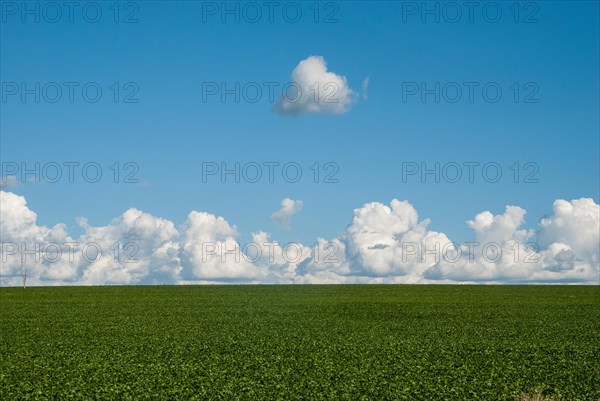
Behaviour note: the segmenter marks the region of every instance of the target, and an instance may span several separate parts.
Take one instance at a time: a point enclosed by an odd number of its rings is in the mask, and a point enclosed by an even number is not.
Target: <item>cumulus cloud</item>
[[[598,283],[598,258],[600,242],[598,235],[600,228],[598,216],[600,206],[591,199],[583,198],[571,201],[557,200],[554,205],[554,214],[541,220],[538,231],[518,229],[524,220],[525,210],[514,206],[508,206],[503,214],[495,216],[489,212],[480,213],[474,219],[467,222],[475,234],[475,241],[463,244],[457,249],[464,256],[460,260],[450,263],[449,258],[443,259],[424,273],[425,278],[433,279],[468,280],[478,282],[593,282]],[[578,225],[578,231],[573,230]]]
[[[37,224],[37,214],[29,208],[25,198],[10,192],[0,191],[1,285],[20,285],[23,269],[27,271],[27,285],[104,284],[270,283],[450,283],[463,282],[486,283],[598,283],[600,247],[600,207],[592,198],[554,201],[553,212],[541,220],[536,230],[522,229],[527,211],[517,206],[507,206],[503,213],[481,212],[465,223],[473,230],[473,240],[458,244],[453,242],[444,233],[428,230],[429,219],[420,219],[415,207],[408,202],[394,199],[388,204],[372,202],[355,209],[350,224],[337,236],[329,240],[318,238],[315,246],[292,243],[281,244],[262,231],[253,233],[251,243],[240,243],[237,227],[223,218],[206,212],[192,211],[178,228],[171,221],[131,208],[104,226],[93,227],[83,218],[78,221],[84,232],[77,238],[71,238],[64,223],[49,227]],[[287,199],[282,202],[283,215],[290,216],[302,207],[300,202]]]
[[[157,282],[174,282],[179,274],[180,268],[178,263],[174,263],[179,245],[177,241],[179,234],[173,223],[167,220],[150,215],[134,208],[130,208],[106,226],[98,227],[92,227],[80,220],[80,224],[85,228],[85,232],[77,241],[78,245],[76,254],[79,259],[78,273],[82,278],[76,278],[87,284],[121,283],[128,284],[151,284]],[[93,257],[87,257],[83,250],[86,245],[93,248],[92,255],[99,254],[97,261]]]
[[[29,279],[28,283],[35,284],[47,277],[51,278],[67,279],[72,275],[74,267],[64,258],[55,261],[54,255],[58,252],[62,252],[62,248],[51,247],[42,259],[39,252],[45,244],[67,244],[73,242],[72,238],[68,236],[66,226],[62,224],[58,224],[51,228],[37,224],[37,214],[28,208],[25,198],[10,192],[0,191],[0,242],[2,246],[0,253],[1,262],[0,283],[6,285],[5,277],[13,277],[11,285],[20,285],[22,271],[28,272]]]
[[[231,279],[236,278],[240,280],[260,279],[258,272],[250,262],[241,257],[241,248],[235,238],[238,234],[236,227],[229,224],[224,218],[215,216],[209,213],[192,211],[189,215],[181,230],[183,234],[183,239],[181,245],[181,253],[183,265],[188,271],[187,278],[192,279],[196,278],[205,279]]]
[[[598,262],[598,258],[600,239],[600,215],[598,206],[593,199],[587,198],[583,198],[574,200],[570,202],[565,200],[556,200],[553,205],[553,213],[540,221],[540,228],[539,241],[541,246],[548,247],[554,243],[567,244],[575,253],[583,258]]]
[[[281,201],[281,208],[277,211],[271,215],[271,219],[276,222],[286,227],[290,227],[291,223],[291,219],[293,215],[301,211],[303,204],[303,200],[293,200],[289,198],[286,198]]]
[[[327,61],[322,56],[311,56],[299,62],[292,72],[289,84],[284,88],[284,92],[274,105],[274,111],[283,115],[298,115],[308,113],[339,114],[345,113],[356,100],[357,94],[349,87],[346,77],[327,70]]]
[[[472,229],[475,235],[475,239],[480,242],[486,243],[491,242],[502,242],[511,239],[520,242],[524,242],[533,235],[533,231],[521,230],[517,229],[524,223],[525,210],[516,206],[507,206],[504,214],[494,216],[491,212],[487,211],[480,213],[472,220],[467,221],[467,225]]]

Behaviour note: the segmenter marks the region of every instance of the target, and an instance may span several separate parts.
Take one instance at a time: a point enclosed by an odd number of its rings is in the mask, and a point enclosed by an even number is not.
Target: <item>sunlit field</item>
[[[107,399],[140,400],[272,399],[455,400],[516,400],[525,399],[600,400],[600,287],[575,286],[410,286],[402,285],[266,286],[206,286],[1,288],[0,400],[72,400]]]

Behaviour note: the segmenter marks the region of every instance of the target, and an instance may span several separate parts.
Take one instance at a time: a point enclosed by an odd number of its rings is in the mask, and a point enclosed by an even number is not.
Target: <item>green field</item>
[[[42,399],[63,400],[77,399],[154,400],[256,399],[471,400],[517,400],[525,394],[541,394],[548,399],[575,400],[600,400],[600,286],[473,286],[340,285],[334,286],[207,286],[0,288],[1,329],[0,350],[0,400]]]

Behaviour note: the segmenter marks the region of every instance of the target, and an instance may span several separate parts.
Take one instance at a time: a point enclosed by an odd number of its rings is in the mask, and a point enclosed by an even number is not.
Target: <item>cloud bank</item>
[[[600,207],[593,199],[555,200],[551,214],[540,221],[537,230],[522,229],[526,210],[516,206],[507,206],[502,214],[495,215],[488,211],[481,212],[466,223],[473,232],[473,240],[459,244],[452,241],[444,233],[428,230],[429,219],[420,220],[417,211],[408,201],[392,200],[389,205],[378,202],[368,203],[354,210],[352,221],[339,235],[329,240],[318,238],[316,245],[280,244],[264,232],[255,232],[250,243],[240,244],[237,227],[223,218],[204,212],[192,211],[179,227],[168,220],[131,208],[105,226],[91,227],[83,218],[79,222],[84,231],[78,238],[71,238],[64,223],[49,227],[38,225],[36,213],[29,208],[24,197],[11,192],[0,191],[0,227],[1,255],[0,284],[4,286],[22,285],[22,271],[27,271],[27,285],[174,284],[227,283],[454,283],[463,282],[486,283],[599,283],[600,233]],[[292,215],[299,202],[287,199],[282,202],[282,218]]]

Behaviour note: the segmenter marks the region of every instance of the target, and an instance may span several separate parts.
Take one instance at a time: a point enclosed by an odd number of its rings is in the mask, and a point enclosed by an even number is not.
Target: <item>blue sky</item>
[[[285,21],[276,11],[274,22],[221,21],[220,16],[202,15],[203,2],[143,2],[137,2],[136,23],[113,23],[109,3],[100,3],[104,15],[97,24],[86,22],[77,11],[72,24],[64,16],[58,23],[23,21],[4,10],[1,31],[1,82],[33,83],[98,82],[104,93],[97,103],[85,102],[77,89],[73,104],[63,97],[58,103],[24,101],[13,95],[2,100],[0,156],[3,162],[97,162],[103,167],[104,178],[94,185],[77,178],[74,183],[21,184],[10,190],[26,197],[29,207],[38,214],[38,223],[50,226],[63,221],[77,233],[76,217],[86,217],[91,225],[105,225],[131,206],[181,225],[191,210],[208,211],[237,225],[242,237],[263,229],[285,241],[313,242],[317,237],[332,238],[352,221],[353,209],[374,201],[388,203],[395,198],[409,201],[418,210],[420,218],[431,218],[430,229],[443,231],[458,242],[468,240],[472,233],[464,222],[484,210],[502,214],[506,205],[517,205],[527,210],[526,227],[535,228],[539,219],[551,212],[554,199],[599,198],[599,8],[597,2],[537,2],[536,23],[515,23],[509,3],[500,3],[503,14],[498,23],[487,22],[477,10],[472,23],[465,16],[455,24],[402,13],[406,2],[338,2],[338,10],[317,4],[322,13],[336,10],[337,23],[313,22],[314,2],[299,3],[304,15],[298,24]],[[278,115],[265,95],[256,103],[201,99],[203,83],[286,82],[299,62],[312,55],[324,57],[330,70],[345,77],[358,98],[345,114]],[[303,169],[303,180],[291,184],[278,177],[275,183],[202,182],[202,162],[269,162],[298,162]],[[504,177],[495,184],[476,176],[475,182],[446,183],[402,181],[402,162],[461,163],[499,163]],[[403,86],[408,82],[444,85],[451,82],[497,83],[504,91],[498,103],[485,101],[477,90],[472,104],[464,96],[456,103],[411,97],[403,101]],[[269,218],[284,198],[303,200],[304,208],[294,217],[291,228],[281,227]],[[139,184],[112,183],[109,167],[115,162],[137,164]],[[309,166],[333,161],[339,168],[337,184],[313,183]],[[509,166],[534,162],[539,168],[537,184],[513,183]],[[118,81],[123,95],[127,81],[137,84],[136,103],[114,103],[109,87]],[[535,83],[537,103],[514,102],[509,86]],[[368,99],[362,96],[361,83],[369,76]]]

